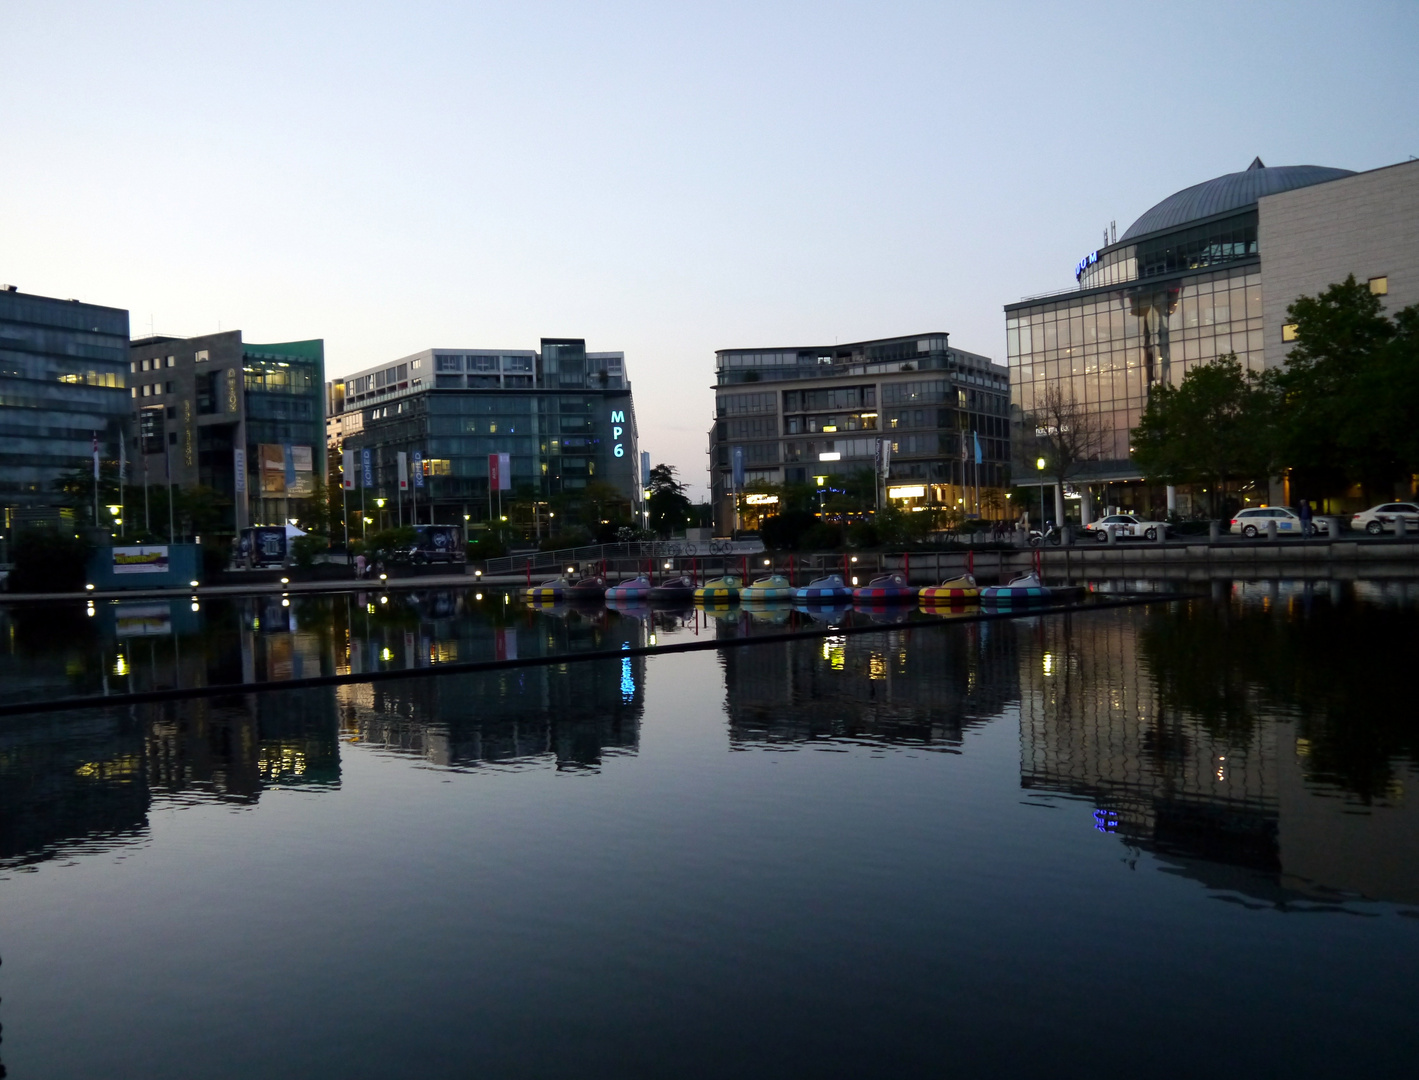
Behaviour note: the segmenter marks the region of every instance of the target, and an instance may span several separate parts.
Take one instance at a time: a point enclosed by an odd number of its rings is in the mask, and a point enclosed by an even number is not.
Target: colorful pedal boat
[[[564,594],[568,600],[581,602],[596,601],[601,601],[607,592],[605,579],[599,576],[588,576],[566,586]]]
[[[648,593],[648,599],[653,602],[665,603],[670,602],[682,603],[690,601],[694,597],[696,589],[693,580],[688,576],[682,575],[664,581],[650,589]]]
[[[793,596],[798,602],[828,602],[838,600],[850,600],[853,596],[853,590],[845,584],[841,576],[835,574],[813,580],[807,585],[796,590]]]
[[[875,604],[913,601],[917,597],[918,589],[909,585],[902,573],[894,572],[873,577],[866,585],[853,590],[854,601]]]
[[[741,579],[735,576],[725,576],[709,580],[694,590],[694,599],[702,602],[723,604],[735,602],[739,599],[741,586]]]
[[[606,589],[605,598],[609,601],[623,601],[642,600],[646,599],[652,586],[648,577],[643,574],[635,578],[625,581]]]
[[[777,573],[758,579],[740,591],[740,603],[789,600],[794,598],[794,589],[786,577]]]
[[[979,600],[981,591],[972,575],[967,574],[945,580],[939,585],[920,589],[919,597],[920,603],[956,604],[964,601],[975,602]]]
[[[556,577],[528,587],[524,591],[525,598],[532,601],[557,601],[565,598],[568,582],[563,577]]]
[[[980,598],[983,603],[1020,603],[1043,602],[1051,599],[1052,591],[1043,585],[1038,575],[1032,571],[1012,579],[1007,585],[991,586],[981,589]]]

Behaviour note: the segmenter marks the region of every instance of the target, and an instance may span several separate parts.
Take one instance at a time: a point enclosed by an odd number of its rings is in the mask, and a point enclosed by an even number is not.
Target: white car
[[[1276,521],[1278,535],[1304,536],[1302,520],[1296,512],[1281,506],[1264,506],[1242,509],[1231,519],[1229,531],[1253,538],[1266,533],[1269,522]],[[1323,520],[1312,520],[1312,533],[1326,532],[1329,528]]]
[[[1111,514],[1084,527],[1087,533],[1092,533],[1099,542],[1106,542],[1107,526],[1115,526],[1116,535],[1121,538],[1136,538],[1156,541],[1159,537],[1159,529],[1165,537],[1170,529],[1166,522],[1146,521],[1131,514]]]
[[[1419,530],[1419,506],[1411,502],[1392,502],[1378,505],[1353,515],[1351,521],[1351,530],[1363,530],[1371,535],[1379,535],[1385,532],[1395,532],[1395,519],[1402,515],[1408,530]]]

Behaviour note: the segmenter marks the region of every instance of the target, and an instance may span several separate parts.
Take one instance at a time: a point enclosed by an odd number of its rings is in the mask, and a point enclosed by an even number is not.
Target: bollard
[[[1278,538],[1278,522],[1273,518],[1267,521],[1266,530],[1266,538],[1268,542],[1276,542]]]
[[[1160,545],[1166,544],[1167,538],[1167,523],[1160,521],[1153,526],[1156,530],[1156,542]]]
[[[1114,545],[1117,541],[1117,525],[1110,524],[1105,527],[1106,535],[1106,545]]]
[[[1073,531],[1071,525],[1064,525],[1061,530],[1061,544],[1066,547],[1071,545],[1073,541]]]
[[[1323,531],[1318,531],[1318,535],[1321,535],[1330,542],[1339,539],[1340,519],[1336,517],[1324,517],[1316,520],[1324,523],[1325,527]]]
[[[1219,543],[1221,522],[1214,520],[1209,522],[1208,540],[1209,544],[1214,544]]]
[[[1396,513],[1394,520],[1395,526],[1395,535],[1397,539],[1405,539],[1407,535],[1407,525],[1403,513]]]

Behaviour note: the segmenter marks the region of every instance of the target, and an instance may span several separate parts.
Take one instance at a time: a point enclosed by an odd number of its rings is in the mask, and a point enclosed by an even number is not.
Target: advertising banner
[[[260,490],[263,495],[284,495],[286,491],[285,451],[281,444],[258,444],[258,457],[260,477]]]
[[[245,452],[244,448],[238,447],[233,449],[234,485],[235,494],[244,495],[247,490],[246,482],[247,476]]]
[[[742,491],[745,480],[745,470],[742,446],[734,446],[732,453],[732,466],[733,486],[735,491]]]
[[[505,453],[488,454],[489,480],[489,491],[496,491],[510,490],[511,486],[510,467],[510,455]]]
[[[413,484],[415,488],[423,489],[424,485],[423,458],[421,451],[416,450],[411,452],[411,458],[413,477]]]
[[[353,490],[356,485],[356,475],[355,452],[348,449],[343,452],[342,471],[342,486],[344,490]]]
[[[399,490],[403,491],[408,489],[407,458],[407,453],[400,450],[397,454],[397,466],[396,471]]]
[[[287,474],[288,494],[297,497],[308,497],[314,494],[313,450],[310,445],[293,445],[288,447],[289,452]]]
[[[361,450],[362,464],[362,483],[364,488],[368,489],[374,486],[372,459],[372,454],[369,448]]]
[[[112,569],[114,574],[165,573],[169,571],[169,549],[167,545],[153,546],[117,547],[112,548]]]

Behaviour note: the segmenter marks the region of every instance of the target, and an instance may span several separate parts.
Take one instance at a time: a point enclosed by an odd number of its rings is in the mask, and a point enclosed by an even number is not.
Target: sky
[[[1267,165],[1320,164],[1363,171],[1419,156],[1419,2],[1067,3],[496,3],[110,2],[0,0],[0,284],[129,309],[133,336],[241,330],[249,342],[324,338],[328,378],[432,347],[537,349],[539,337],[584,336],[591,351],[625,351],[644,451],[677,467],[694,496],[704,496],[716,348],[813,345],[946,330],[956,346],[1004,360],[1004,303],[1071,285],[1076,262],[1170,193],[1263,159]]]

